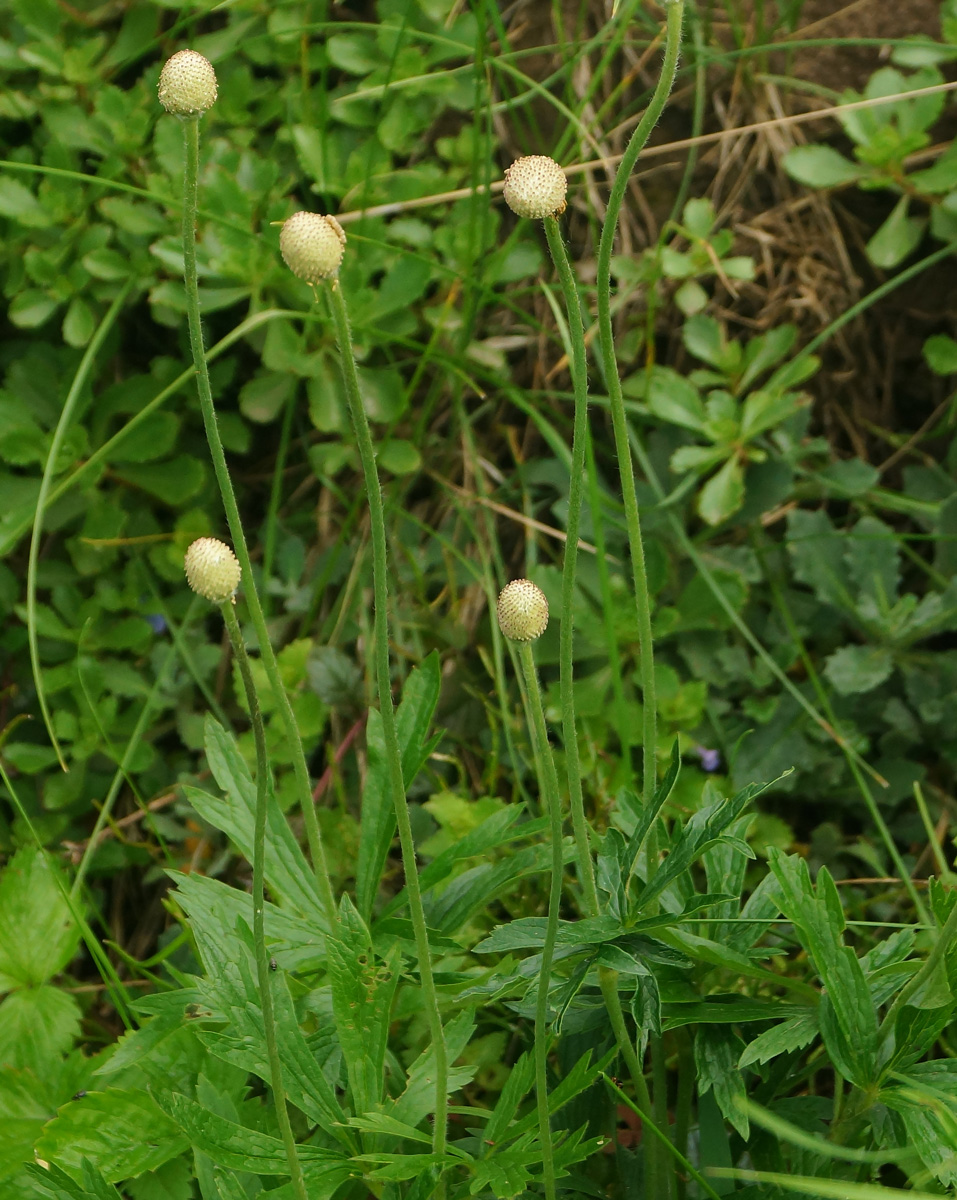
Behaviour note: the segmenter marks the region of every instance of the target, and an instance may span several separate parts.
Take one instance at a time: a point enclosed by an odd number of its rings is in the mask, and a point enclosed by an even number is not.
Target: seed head
[[[518,216],[536,219],[559,216],[565,211],[567,183],[566,177],[560,166],[550,157],[538,155],[519,157],[505,172],[504,198],[509,206]]]
[[[161,71],[158,87],[158,98],[168,113],[182,116],[202,113],[209,109],[217,98],[217,81],[214,67],[203,55],[188,49],[178,52],[168,59]]]
[[[548,603],[544,594],[535,584],[526,579],[519,579],[508,583],[500,593],[497,604],[497,616],[502,633],[510,640],[524,642],[535,640],[543,634],[547,626],[549,617]]]
[[[280,248],[283,259],[296,276],[312,284],[337,275],[346,243],[346,235],[334,217],[301,211],[296,213],[284,222],[280,235]]]
[[[204,537],[192,542],[185,555],[185,571],[188,583],[193,591],[215,603],[222,604],[233,597],[240,582],[241,568],[232,550],[223,542],[214,538]]]

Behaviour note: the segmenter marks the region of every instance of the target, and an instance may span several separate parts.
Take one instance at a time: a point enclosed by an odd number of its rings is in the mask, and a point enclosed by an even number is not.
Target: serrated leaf
[[[396,827],[395,811],[389,783],[389,773],[380,715],[374,711],[369,714],[366,733],[369,765],[363,790],[360,840],[356,872],[356,896],[358,909],[366,921],[370,918],[383,867]],[[424,764],[431,749],[428,734],[438,700],[440,685],[439,655],[433,651],[410,675],[403,688],[402,700],[396,712],[397,733],[401,752],[404,784],[408,788]]]
[[[233,737],[208,713],[205,720],[205,748],[210,768],[216,781],[226,794],[221,798],[192,787],[185,789],[190,801],[202,817],[233,840],[248,861],[252,861],[256,797],[256,785]],[[285,904],[293,907],[321,928],[325,928],[327,921],[314,875],[279,806],[273,803],[267,806],[266,877],[272,892]]]
[[[67,965],[75,953],[80,935],[72,917],[58,877],[58,869],[44,852],[38,849],[24,847],[19,849],[0,874],[0,991],[23,985],[38,985],[53,977]]]
[[[59,1065],[62,1058],[71,1049],[80,1032],[81,1013],[75,997],[55,987],[45,985],[15,990],[0,1003],[0,1065],[28,1068],[40,1079]]]
[[[754,1063],[764,1064],[781,1054],[799,1050],[810,1043],[819,1032],[817,1013],[810,1011],[782,1022],[758,1035],[742,1052],[738,1061],[738,1067],[743,1068]]]
[[[831,654],[825,662],[824,673],[835,689],[843,695],[863,694],[873,690],[890,677],[894,668],[894,658],[885,647],[848,645]]]
[[[694,1049],[697,1083],[700,1094],[712,1091],[723,1115],[746,1141],[749,1135],[749,1121],[743,1104],[738,1103],[746,1098],[744,1081],[738,1066],[741,1043],[736,1034],[728,1027],[701,1025],[695,1037]]]
[[[85,1096],[62,1107],[55,1118],[47,1124],[36,1146],[36,1156],[55,1164],[73,1175],[80,1171],[86,1159],[111,1183],[126,1180],[156,1168],[183,1152],[189,1146],[186,1137],[146,1092],[109,1088],[101,1092],[88,1091]]]

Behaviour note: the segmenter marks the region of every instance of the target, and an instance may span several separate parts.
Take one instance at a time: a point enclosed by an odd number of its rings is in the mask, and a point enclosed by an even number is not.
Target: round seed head
[[[566,177],[560,166],[550,157],[538,155],[519,157],[505,172],[504,197],[508,205],[518,216],[536,219],[559,216],[565,211],[567,183]]]
[[[233,597],[240,581],[241,569],[237,559],[230,547],[218,539],[205,537],[193,541],[185,554],[185,571],[188,583],[193,591],[215,603],[222,604]]]
[[[158,98],[166,111],[175,115],[187,115],[203,113],[210,108],[217,98],[217,80],[213,66],[203,55],[188,49],[178,52],[168,59],[161,71],[158,87]]]
[[[519,579],[508,583],[500,593],[497,604],[497,616],[501,631],[510,640],[524,642],[535,640],[543,634],[547,626],[549,617],[548,603],[544,594],[535,584],[526,579]]]
[[[344,251],[346,236],[338,222],[334,217],[301,211],[296,213],[284,222],[280,235],[280,248],[283,259],[295,275],[313,285],[323,279],[337,275]]]

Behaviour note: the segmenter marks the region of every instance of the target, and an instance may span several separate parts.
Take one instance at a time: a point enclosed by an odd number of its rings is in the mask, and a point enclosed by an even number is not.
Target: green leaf
[[[740,460],[735,453],[725,463],[715,475],[702,487],[697,500],[697,510],[704,521],[711,526],[715,526],[728,519],[741,508],[744,501],[744,471]]]
[[[749,1135],[749,1123],[744,1104],[738,1103],[746,1098],[744,1079],[737,1065],[741,1054],[741,1041],[729,1027],[714,1025],[703,1025],[698,1028],[694,1043],[694,1052],[697,1082],[700,1095],[712,1091],[722,1114],[746,1141]]]
[[[189,1142],[218,1165],[239,1171],[270,1176],[288,1176],[288,1164],[283,1143],[280,1139],[225,1119],[184,1095],[175,1093],[157,1094],[158,1104],[189,1138]],[[301,1143],[297,1148],[310,1197],[314,1200],[324,1200],[356,1174],[347,1159],[333,1151]]]
[[[356,898],[359,911],[369,920],[383,867],[396,828],[394,806],[389,783],[389,773],[380,715],[374,710],[370,713],[366,732],[369,764],[363,792],[361,830],[356,875]],[[426,740],[438,700],[440,685],[439,656],[434,650],[410,675],[403,688],[402,699],[396,714],[397,733],[402,756],[403,776],[406,790],[412,783],[433,749]]]
[[[14,219],[23,226],[33,228],[44,228],[54,223],[55,217],[44,208],[27,186],[9,175],[0,177],[0,216]]]
[[[182,454],[164,463],[152,463],[136,466],[128,466],[116,471],[117,478],[154,496],[173,507],[181,507],[196,496],[202,488],[206,478],[205,469],[199,460],[188,454]]]
[[[926,220],[913,218],[908,215],[910,197],[902,196],[888,217],[867,243],[866,250],[868,257],[875,266],[886,269],[896,266],[909,256],[916,249],[922,238],[926,224]]]
[[[894,668],[894,659],[889,650],[880,646],[869,646],[849,645],[843,647],[828,657],[825,663],[824,672],[837,691],[844,695],[864,694],[871,691],[889,678]]]
[[[55,975],[69,963],[76,951],[80,935],[71,915],[63,890],[64,884],[52,860],[42,850],[23,847],[7,863],[0,878],[0,992],[20,985],[33,986],[41,984]]]
[[[8,308],[8,316],[12,324],[18,328],[29,329],[39,328],[52,316],[59,306],[59,301],[40,289],[28,289],[15,295]]]
[[[64,341],[69,345],[76,348],[82,348],[90,341],[96,326],[96,320],[93,312],[83,296],[75,296],[70,302],[65,315],[62,327]]]
[[[473,948],[475,953],[502,953],[515,949],[543,947],[547,920],[543,917],[524,917],[496,927],[490,935]],[[559,921],[556,946],[591,946],[612,940],[623,932],[620,922],[613,917],[601,916],[573,921]]]
[[[485,1133],[486,1142],[494,1145],[504,1140],[511,1123],[515,1118],[522,1101],[533,1086],[535,1065],[533,1056],[527,1050],[520,1057],[511,1069],[509,1076],[486,1126]]]
[[[689,353],[721,371],[728,367],[728,347],[722,327],[715,318],[702,314],[698,314],[686,320],[683,331],[683,342]]]
[[[764,1064],[781,1054],[799,1050],[810,1043],[819,1032],[817,1016],[816,1012],[810,1011],[781,1022],[757,1036],[742,1052],[738,1061],[738,1067],[743,1068],[755,1063]]]
[[[653,416],[698,433],[703,429],[706,418],[705,408],[699,392],[687,379],[671,369],[656,366],[652,372],[646,396],[649,411]]]
[[[80,1032],[81,1011],[74,996],[52,986],[43,985],[14,991],[0,1005],[0,1065],[31,1069],[38,1078],[42,1078],[59,1065],[62,1058],[72,1047]]]
[[[210,769],[225,795],[221,798],[192,787],[184,789],[190,801],[202,817],[233,840],[248,861],[252,861],[256,797],[256,786],[233,738],[210,714],[205,718],[205,747]],[[283,903],[291,905],[321,928],[326,927],[326,915],[320,899],[315,877],[279,806],[272,802],[267,808],[266,875],[270,888]]]
[[[384,445],[377,453],[377,462],[385,470],[394,475],[402,475],[409,474],[420,469],[422,460],[420,452],[409,440],[393,438]]]
[[[348,897],[344,895],[340,903],[340,923],[336,933],[327,935],[327,956],[333,1011],[349,1079],[354,1106],[362,1113],[367,1113],[378,1107],[382,1096],[384,1067],[393,998],[397,984],[398,949],[393,951],[383,966],[376,962],[368,929]]]
[[[111,1089],[101,1092],[90,1091],[85,1096],[62,1107],[57,1115],[45,1128],[36,1146],[36,1156],[53,1163],[74,1175],[80,1172],[85,1159],[111,1182],[122,1181],[155,1169],[184,1151],[189,1144],[180,1130],[163,1112],[146,1092]]]
[[[853,951],[843,944],[844,917],[839,896],[827,868],[820,869],[816,890],[811,883],[807,863],[796,856],[786,856],[774,847],[769,847],[769,863],[780,888],[781,912],[791,922],[802,945],[813,961],[825,989],[820,1008],[821,1031],[829,1053],[843,1075],[858,1086],[865,1087],[876,1078],[878,1028],[875,1010],[861,966]]]
[[[784,158],[784,168],[790,176],[806,186],[825,188],[841,186],[859,181],[867,172],[863,167],[849,160],[833,148],[825,145],[795,146]]]
[[[925,342],[923,348],[923,355],[928,365],[936,374],[944,376],[953,374],[957,374],[957,341],[945,334],[930,336]]]
[[[434,1111],[436,1069],[435,1050],[431,1043],[410,1066],[405,1089],[395,1100],[387,1115],[407,1125],[417,1125]],[[445,1027],[444,1036],[448,1063],[454,1063],[462,1056],[475,1029],[475,1019],[472,1011],[466,1010],[457,1014]],[[476,1066],[471,1064],[450,1067],[448,1075],[448,1090],[450,1094],[467,1085],[475,1075]],[[431,1142],[430,1136],[424,1139]]]
[[[846,569],[844,559],[845,541],[835,530],[826,513],[822,511],[794,510],[788,517],[787,547],[792,560],[795,578],[813,589],[819,600],[839,606],[854,607],[847,589]]]
[[[902,1118],[906,1132],[907,1142],[917,1153],[924,1164],[944,1187],[951,1188],[957,1185],[957,1115],[945,1100],[924,1088],[882,1090],[881,1100]]]

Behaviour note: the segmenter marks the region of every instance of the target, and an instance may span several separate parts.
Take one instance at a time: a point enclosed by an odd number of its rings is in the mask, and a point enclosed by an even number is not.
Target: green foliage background
[[[154,99],[162,59],[187,43],[216,63],[220,100],[203,122],[199,278],[214,392],[283,672],[321,791],[320,818],[336,883],[356,896],[355,938],[336,984],[315,987],[317,923],[292,834],[278,823],[270,880],[288,1034],[284,1061],[302,1071],[300,1111],[323,1130],[303,1162],[316,1193],[348,1182],[333,1152],[382,1154],[394,1127],[344,1128],[340,1099],[368,1048],[328,1037],[364,943],[395,972],[410,949],[389,825],[373,819],[385,790],[381,729],[370,710],[370,561],[364,504],[327,313],[280,262],[277,223],[301,207],[341,215],[349,240],[343,271],[366,410],[373,422],[390,521],[396,676],[416,832],[459,1053],[456,1082],[524,1148],[529,958],[544,890],[533,768],[506,650],[487,615],[497,587],[516,574],[538,582],[558,612],[571,422],[565,330],[540,235],[484,192],[517,153],[552,153],[565,164],[601,156],[604,133],[642,111],[648,79],[618,87],[621,65],[658,35],[660,12],[623,0],[615,22],[590,8],[518,34],[492,0],[380,0],[348,15],[320,1],[222,7],[134,2],[122,9],[10,0],[0,19],[0,276],[7,305],[0,359],[0,757],[18,798],[0,801],[0,847],[10,862],[0,882],[0,1191],[105,1196],[118,1181],[135,1200],[253,1195],[279,1151],[268,1108],[249,1087],[257,1028],[243,1026],[253,953],[235,907],[247,874],[251,737],[218,622],[183,586],[182,553],[195,536],[225,534],[191,378],[178,221],[183,163],[180,131]],[[599,1087],[595,997],[581,981],[600,955],[628,978],[636,1021],[673,1031],[676,1059],[696,1064],[701,1162],[739,1164],[744,1141],[758,1169],[822,1176],[834,1166],[821,1150],[752,1126],[734,1098],[746,1092],[815,1139],[829,1129],[863,1153],[916,1146],[919,1159],[890,1179],[952,1187],[951,963],[920,975],[930,918],[945,926],[953,900],[940,888],[921,913],[903,888],[835,887],[830,880],[948,872],[957,718],[957,467],[949,379],[957,368],[952,322],[942,315],[912,368],[936,402],[849,444],[822,420],[834,328],[754,319],[762,267],[693,158],[645,191],[653,223],[614,260],[620,360],[634,433],[648,453],[641,500],[655,615],[662,775],[676,737],[685,763],[666,807],[677,849],[697,818],[716,838],[695,841],[669,910],[730,923],[648,941],[619,868],[638,819],[631,799],[642,714],[625,537],[601,378],[593,372],[593,449],[579,572],[576,694],[586,797],[603,849],[603,885],[616,925],[570,935],[567,1016],[555,1073],[568,1083],[568,1162],[593,1154],[578,1176],[630,1197],[633,1154],[591,1143],[614,1125],[613,1100]],[[854,262],[877,290],[946,265],[957,233],[957,158],[948,143],[929,165],[913,158],[947,133],[947,92],[846,113],[827,145],[796,146],[771,174],[777,189],[842,188],[847,205],[878,197]],[[682,81],[696,87],[697,110],[677,109],[681,136],[703,130],[707,89],[732,75],[757,92],[771,43],[801,27],[801,4],[776,4],[754,25],[701,3],[690,13]],[[422,1134],[421,1080],[430,1068],[412,983],[371,974],[369,1027],[402,1026],[372,1054],[402,1084],[385,1115]],[[945,0],[940,35],[894,45],[893,62],[861,83],[865,99],[939,84],[957,52],[957,8]],[[574,173],[565,227],[588,310],[604,180]],[[104,319],[103,340],[60,443],[39,528],[35,604],[27,596],[28,551],[44,471],[71,384]],[[290,751],[264,675],[255,662],[281,807],[292,805]],[[513,1161],[473,1171],[474,1195],[511,1196],[530,1179],[518,1148]],[[55,732],[71,769],[62,773],[42,725],[27,643],[33,626]],[[814,1091],[819,1065],[880,1102],[841,1121],[840,1088]],[[537,647],[553,726],[559,727],[555,624]],[[84,865],[81,889],[32,852],[32,832]],[[846,916],[913,925],[894,934],[841,944]],[[90,945],[105,937],[115,942],[109,989]],[[722,799],[767,784],[757,815]],[[823,1018],[808,1003],[811,976],[835,996]],[[879,1009],[913,979],[919,987],[882,1026]],[[241,1165],[216,1120],[248,1132]],[[68,1176],[27,1174],[33,1152]],[[828,868],[817,886],[790,851]],[[761,940],[779,911],[790,926]],[[106,836],[87,840],[105,806]],[[747,995],[730,1020],[715,1010]],[[578,68],[600,64],[584,91]]]

